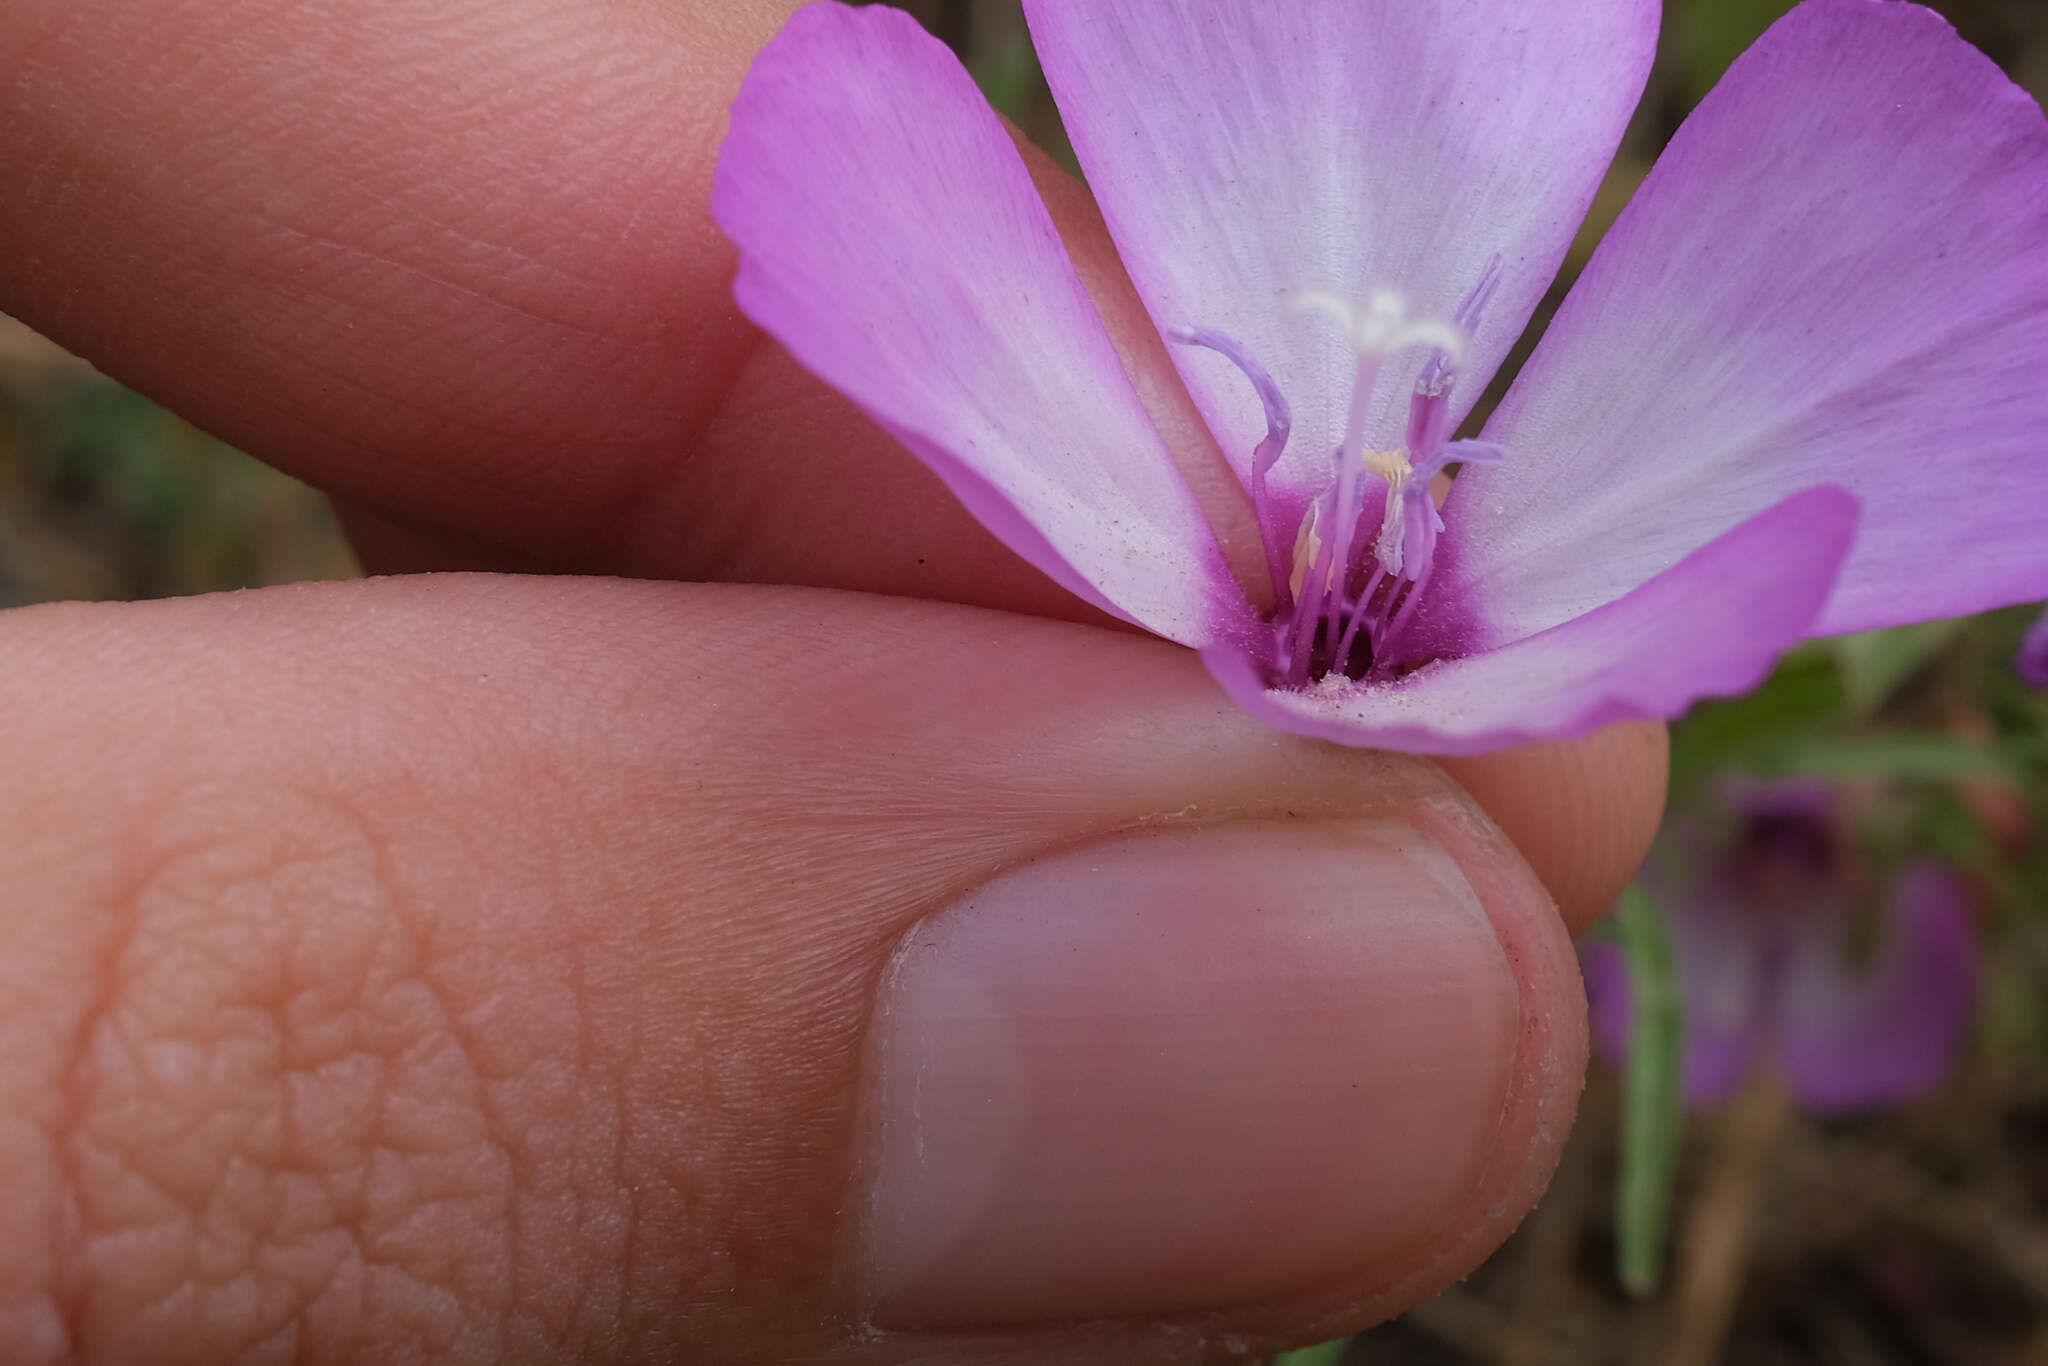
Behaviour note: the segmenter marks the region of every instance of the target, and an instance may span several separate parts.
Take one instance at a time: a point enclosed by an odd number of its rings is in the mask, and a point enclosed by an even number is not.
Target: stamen
[[[1384,481],[1387,491],[1380,532],[1375,549],[1377,560],[1384,571],[1400,576],[1403,565],[1403,550],[1412,499],[1410,493],[1417,481],[1417,472],[1402,450],[1364,452],[1363,467]]]
[[[1313,505],[1304,523],[1305,537],[1297,537],[1297,562],[1309,565],[1296,599],[1290,628],[1285,637],[1289,643],[1288,670],[1290,681],[1294,686],[1303,686],[1308,680],[1316,635],[1316,624],[1325,617],[1324,603],[1342,599],[1344,586],[1340,563],[1334,553],[1336,547],[1319,536],[1317,526],[1322,516],[1322,505],[1331,495],[1327,494]]]
[[[1497,444],[1476,440],[1465,440],[1443,444],[1414,468],[1416,478],[1426,480],[1433,479],[1450,465],[1488,466],[1502,463],[1507,457],[1506,449]]]
[[[1424,568],[1420,575],[1413,583],[1395,615],[1380,638],[1380,649],[1390,656],[1394,644],[1403,633],[1413,618],[1430,580],[1433,565]]]
[[[1401,609],[1409,613],[1419,587],[1431,573],[1436,536],[1445,528],[1431,496],[1431,482],[1452,460],[1468,455],[1476,464],[1501,457],[1498,447],[1473,443],[1467,451],[1457,451],[1447,442],[1453,417],[1450,397],[1462,352],[1443,347],[1431,355],[1419,373],[1411,401],[1406,433],[1406,468],[1384,477],[1388,486],[1387,504],[1376,549],[1381,564],[1392,574],[1415,583]],[[1501,258],[1495,254],[1457,310],[1451,326],[1468,338],[1497,288],[1501,275]]]
[[[1335,669],[1345,670],[1362,627],[1366,632],[1370,654],[1377,658],[1380,651],[1380,644],[1375,622],[1375,615],[1370,606],[1374,594],[1387,576],[1384,566],[1376,564],[1372,573],[1359,597],[1333,657]]]
[[[1449,322],[1412,316],[1402,294],[1382,288],[1357,301],[1319,290],[1289,296],[1291,309],[1326,316],[1338,324],[1357,361],[1344,435],[1332,454],[1332,477],[1301,515],[1290,546],[1276,533],[1268,477],[1284,450],[1291,426],[1287,402],[1270,376],[1236,340],[1208,328],[1171,329],[1169,340],[1216,351],[1232,362],[1253,386],[1266,413],[1268,433],[1254,451],[1248,480],[1277,601],[1270,663],[1276,684],[1299,689],[1333,674],[1358,679],[1394,677],[1418,659],[1398,656],[1394,647],[1417,617],[1434,568],[1434,546],[1445,525],[1431,497],[1431,482],[1451,464],[1494,465],[1506,454],[1490,442],[1450,442],[1451,392],[1475,328],[1502,278],[1501,258],[1495,256]],[[1381,368],[1396,353],[1416,348],[1428,350],[1415,379],[1403,445],[1383,450],[1366,448]],[[1376,536],[1360,527],[1367,476],[1384,484],[1387,498]],[[1353,656],[1362,636],[1366,647],[1355,664]]]
[[[1335,570],[1331,581],[1326,584],[1322,613],[1325,631],[1331,642],[1340,634],[1344,592],[1350,581],[1354,564],[1353,543],[1361,511],[1362,493],[1359,487],[1362,463],[1345,459],[1345,451],[1353,447],[1348,442],[1334,457],[1337,467],[1336,496],[1337,536],[1333,558]]]
[[[1391,574],[1415,581],[1427,573],[1432,559],[1435,537],[1444,527],[1426,482],[1411,476],[1391,483],[1376,551],[1381,565]]]
[[[1467,341],[1475,331],[1479,320],[1497,288],[1502,271],[1502,258],[1497,252],[1489,260],[1478,282],[1454,312],[1452,325]],[[1445,350],[1432,357],[1418,377],[1417,392],[1439,397],[1448,391],[1456,366],[1463,361],[1463,352]]]
[[[1335,481],[1330,493],[1333,540],[1322,545],[1315,571],[1303,584],[1315,594],[1297,601],[1290,674],[1305,672],[1302,656],[1313,648],[1320,619],[1322,639],[1336,650],[1326,667],[1347,671],[1348,643],[1356,640],[1362,616],[1377,610],[1370,598],[1386,573],[1399,575],[1408,491],[1415,481],[1410,457],[1402,451],[1366,451],[1364,441],[1382,363],[1401,351],[1424,346],[1446,367],[1464,355],[1467,334],[1457,324],[1411,316],[1406,298],[1395,290],[1375,290],[1360,304],[1325,291],[1303,291],[1288,300],[1295,310],[1328,316],[1339,324],[1358,359],[1343,441],[1334,453]],[[1388,501],[1377,549],[1378,564],[1367,591],[1354,601],[1347,600],[1347,591],[1362,569],[1363,549],[1357,531],[1363,508],[1362,476],[1369,473],[1386,484]],[[1326,559],[1331,565],[1327,578],[1321,566]]]
[[[1302,597],[1304,583],[1312,565],[1321,553],[1323,542],[1318,530],[1321,517],[1321,505],[1319,501],[1312,504],[1300,523],[1294,545],[1292,570],[1286,582],[1290,593],[1297,601]],[[1325,585],[1317,585],[1318,596],[1324,589]]]
[[[1234,364],[1252,385],[1263,407],[1268,432],[1253,452],[1248,483],[1278,609],[1285,612],[1299,591],[1298,584],[1291,581],[1269,525],[1270,502],[1266,477],[1281,457],[1291,431],[1291,418],[1286,399],[1268,373],[1241,343],[1221,332],[1204,328],[1185,327],[1172,329],[1166,334],[1173,342],[1210,349]]]

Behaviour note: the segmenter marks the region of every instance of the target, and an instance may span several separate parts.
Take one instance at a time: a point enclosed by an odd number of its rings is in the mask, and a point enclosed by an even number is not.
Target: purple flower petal
[[[1972,1017],[1978,979],[1974,928],[1967,891],[1954,876],[1930,865],[1909,870],[1893,889],[1883,910],[1882,939],[1869,963],[1852,963],[1844,920],[1825,916],[1796,922],[1778,985],[1777,1054],[1792,1092],[1809,1110],[1839,1112],[1891,1105],[1920,1096],[1938,1085],[1951,1069]]]
[[[1595,1051],[1617,1065],[1627,1056],[1632,1034],[1633,997],[1626,953],[1622,946],[1609,940],[1584,943],[1579,952],[1581,971],[1587,1001],[1589,1030]]]
[[[2016,667],[2022,680],[2035,689],[2048,689],[2048,609],[2029,630],[2023,640],[2016,662]]]
[[[758,58],[735,104],[716,179],[713,213],[742,256],[735,292],[740,307],[812,371],[850,397],[934,469],[983,523],[1016,551],[1076,593],[1166,637],[1199,647],[1235,636],[1253,617],[1196,502],[1143,408],[1009,136],[953,56],[902,11],[821,3],[802,9]]]
[[[1749,1076],[1764,1048],[1765,993],[1770,981],[1770,942],[1764,927],[1738,905],[1716,900],[1701,901],[1695,896],[1659,897],[1658,905],[1672,938],[1683,1015],[1684,1041],[1682,1088],[1687,1104],[1694,1107],[1711,1106],[1731,1096]],[[1619,1065],[1626,1057],[1632,1040],[1633,989],[1625,953],[1617,944],[1593,942],[1580,951],[1592,1039],[1600,1054]]]
[[[1561,261],[1639,96],[1655,46],[1659,6],[1647,0],[1026,0],[1031,29],[1068,130],[1131,275],[1162,332],[1195,326],[1229,335],[1278,379],[1293,409],[1294,438],[1273,477],[1286,539],[1343,435],[1357,357],[1328,321],[1287,315],[1289,294],[1315,290],[1359,300],[1376,288],[1400,291],[1414,314],[1447,321],[1499,256],[1502,268],[1453,392],[1461,418],[1510,347]],[[1180,348],[1175,357],[1210,426],[1243,476],[1267,427],[1263,410],[1241,373],[1217,353]],[[1401,355],[1379,378],[1375,445],[1397,445],[1423,352]]]
[[[1796,489],[1828,482],[1848,489],[1864,506],[1857,541],[1815,632],[1824,634],[1922,620],[2048,595],[2048,383],[2048,123],[2039,107],[1930,10],[1888,0],[1810,0],[1768,31],[1688,120],[1598,252],[1486,433],[1510,458],[1459,478],[1445,510],[1459,589],[1481,601],[1494,639],[1524,636],[1628,591],[1677,558]]]
[[[1361,684],[1334,677],[1301,692],[1266,688],[1251,664],[1235,652],[1206,651],[1203,660],[1240,706],[1274,727],[1340,742],[1429,753],[1469,754],[1537,738],[1568,738],[1628,716],[1676,716],[1698,698],[1742,692],[1760,682],[1778,653],[1805,634],[1827,597],[1856,529],[1856,501],[1838,489],[1820,488],[1799,494],[1743,524],[1624,597],[1530,638],[1463,657],[1441,660],[1391,684]]]
[[[1710,893],[1667,898],[1662,904],[1670,931],[1684,1012],[1685,1046],[1683,1089],[1688,1105],[1708,1107],[1729,1098],[1748,1077],[1768,1043],[1764,1032],[1769,1015],[1766,993],[1773,987],[1772,929],[1721,886]]]

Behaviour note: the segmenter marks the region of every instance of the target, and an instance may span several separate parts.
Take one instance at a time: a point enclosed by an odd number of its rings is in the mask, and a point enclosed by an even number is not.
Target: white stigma
[[[1441,350],[1452,364],[1462,361],[1467,340],[1463,331],[1453,323],[1410,316],[1406,298],[1395,289],[1374,290],[1361,305],[1339,295],[1323,291],[1301,291],[1289,296],[1288,303],[1293,312],[1321,314],[1337,322],[1361,360],[1379,360],[1416,346]]]

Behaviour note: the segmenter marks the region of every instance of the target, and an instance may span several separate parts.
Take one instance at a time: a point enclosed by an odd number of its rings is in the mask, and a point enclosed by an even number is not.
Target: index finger
[[[10,7],[0,86],[10,147],[0,208],[0,305],[216,434],[387,519],[469,546],[476,562],[680,578],[729,578],[880,590],[1074,617],[1080,607],[1000,547],[910,458],[753,331],[729,302],[734,257],[708,216],[709,182],[728,104],[752,56],[796,6],[793,0],[611,5],[542,0],[452,6],[429,0],[332,7],[236,0],[201,11],[162,0],[31,0]]]

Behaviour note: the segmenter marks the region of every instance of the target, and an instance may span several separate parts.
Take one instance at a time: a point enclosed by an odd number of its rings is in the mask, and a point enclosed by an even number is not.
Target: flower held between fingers
[[[2048,151],[2042,110],[1930,11],[1895,0],[1807,0],[1766,34],[1690,117],[1603,243],[1478,442],[1450,441],[1554,276],[1639,96],[1656,43],[1657,0],[1026,0],[1045,73],[1127,271],[1254,510],[1276,606],[1254,609],[1087,297],[1010,137],[953,57],[902,13],[822,1],[801,11],[755,63],[721,155],[713,211],[741,254],[735,297],[748,315],[905,443],[1010,547],[1091,603],[1198,651],[1233,698],[1271,725],[1348,743],[1457,754],[1680,712],[1700,697],[1744,691],[1795,641],[2048,597]],[[1432,475],[1462,466],[1440,513],[1428,497]]]

